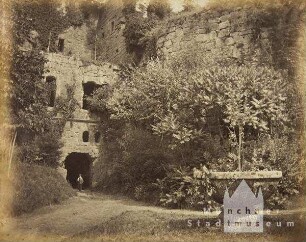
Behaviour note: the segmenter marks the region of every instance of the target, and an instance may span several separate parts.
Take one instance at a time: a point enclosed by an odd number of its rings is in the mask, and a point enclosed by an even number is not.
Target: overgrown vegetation
[[[135,7],[136,1],[132,0],[125,0],[123,12],[126,20],[126,24],[123,35],[124,35],[127,48],[127,50],[135,55],[135,62],[139,63],[148,49],[153,47],[149,45],[154,42],[148,41],[147,35],[151,29],[155,27],[161,20],[169,16],[171,11],[170,6],[168,1],[160,0],[151,0],[146,10],[147,12],[147,17],[143,17],[143,12],[136,11]]]
[[[126,73],[120,85],[114,87],[103,103],[101,111],[109,113],[109,122],[125,123],[134,127],[132,134],[144,129],[147,134],[135,139],[130,139],[131,130],[123,128],[120,133],[113,133],[110,147],[103,143],[104,154],[101,158],[101,164],[112,164],[111,167],[104,167],[106,176],[99,182],[101,188],[110,181],[109,186],[118,187],[120,191],[138,198],[147,200],[147,196],[156,197],[159,190],[160,204],[172,207],[189,207],[198,208],[204,204],[213,206],[212,196],[214,189],[208,176],[199,181],[193,177],[196,168],[204,174],[206,169],[220,171],[277,169],[284,171],[284,177],[277,189],[278,194],[271,200],[270,205],[279,206],[284,200],[292,195],[292,184],[295,184],[294,194],[301,192],[303,181],[297,181],[296,177],[303,178],[299,158],[302,154],[297,142],[297,149],[277,145],[268,147],[266,142],[283,142],[296,139],[296,131],[287,114],[287,110],[296,108],[292,101],[288,101],[295,90],[295,84],[289,81],[287,72],[275,69],[272,65],[255,60],[235,61],[229,57],[226,51],[210,52],[204,51],[199,47],[195,47],[169,60],[153,60]],[[150,160],[146,155],[140,155],[148,149],[147,139],[155,136],[155,145],[162,155],[153,163],[162,169],[158,183],[146,178],[151,177],[148,173],[154,173],[151,166],[146,166]],[[293,157],[290,161],[280,154],[286,153]],[[99,90],[91,102],[102,104],[96,99]],[[108,154],[115,154],[115,159]],[[152,183],[156,187],[152,190]],[[137,152],[132,151],[136,148]]]
[[[56,1],[37,1],[21,3],[14,2],[13,7],[13,33],[14,47],[12,55],[11,82],[11,92],[10,101],[12,121],[16,128],[17,134],[17,144],[19,156],[22,161],[29,163],[33,162],[50,166],[56,166],[60,153],[59,151],[62,145],[60,140],[62,129],[66,119],[70,117],[75,109],[76,101],[73,97],[74,87],[67,87],[67,98],[60,97],[56,100],[54,109],[52,111],[48,110],[48,103],[50,96],[50,86],[44,81],[44,77],[47,71],[45,67],[46,60],[41,51],[46,49],[49,44],[51,49],[54,47],[54,43],[49,39],[49,31],[53,30],[58,33],[69,26],[76,23],[77,17],[73,17],[76,10],[69,10],[69,4],[66,16],[58,9],[59,5]],[[30,41],[31,48],[26,51],[19,48],[26,41]],[[54,118],[59,113],[63,120],[55,120]],[[34,30],[38,32],[38,36],[31,36]],[[51,17],[55,21],[49,21]],[[62,21],[64,17],[67,21]]]
[[[53,168],[31,164],[21,163],[16,163],[13,168],[14,177],[12,181],[14,190],[13,189],[12,210],[12,215],[19,215],[23,213],[31,212],[35,209],[44,206],[52,204],[57,204],[70,197],[74,195],[74,191],[61,175]]]
[[[67,118],[71,118],[72,113],[75,109],[76,101],[73,97],[74,91],[74,87],[67,87],[67,98],[59,97],[55,102],[55,106],[51,111],[48,107],[51,86],[47,84],[44,78],[47,71],[45,67],[46,60],[43,55],[42,50],[46,50],[48,46],[53,49],[55,44],[49,37],[50,31],[56,31],[53,33],[58,33],[71,24],[77,24],[75,19],[68,14],[75,12],[72,10],[67,12],[67,21],[64,23],[60,21],[64,18],[58,8],[58,3],[51,1],[34,1],[22,3],[13,2],[13,49],[11,54],[12,64],[10,71],[11,88],[9,97],[11,118],[17,137],[14,151],[15,155],[12,166],[14,170],[13,184],[14,188],[13,207],[13,213],[17,215],[24,212],[29,212],[36,208],[41,206],[60,202],[73,194],[69,186],[54,168],[58,166],[58,161],[60,156],[61,140],[62,130]],[[21,48],[26,41],[28,44],[27,49]],[[58,114],[63,119],[53,119]]]
[[[82,3],[78,6],[74,1],[67,1],[64,6],[60,1],[53,0],[49,1],[45,0],[27,0],[22,2],[14,1],[12,7],[14,19],[14,39],[17,44],[22,44],[29,35],[29,31],[34,30],[40,35],[38,36],[39,42],[39,47],[43,50],[47,50],[49,46],[49,51],[54,52],[58,51],[56,46],[58,35],[71,26],[76,27],[80,26],[86,22],[89,14],[96,14],[100,7],[98,3],[94,1],[89,4]]]
[[[122,192],[140,200],[152,201],[166,206],[198,209],[202,206],[214,206],[212,199],[214,186],[207,174],[207,170],[227,171],[242,170],[282,170],[284,176],[270,202],[270,206],[279,206],[291,196],[300,193],[304,182],[301,167],[302,149],[298,141],[301,118],[294,115],[300,108],[300,99],[296,96],[298,86],[296,80],[296,53],[290,54],[296,47],[294,40],[299,35],[295,25],[300,21],[290,23],[291,27],[288,31],[284,13],[272,8],[265,14],[261,11],[252,13],[250,24],[256,29],[273,27],[277,21],[283,20],[276,32],[272,30],[269,43],[273,44],[268,55],[273,58],[260,58],[252,53],[238,61],[233,59],[226,51],[207,52],[197,46],[179,54],[170,60],[153,59],[140,66],[123,70],[121,74],[121,80],[109,89],[98,89],[91,100],[91,109],[101,113],[101,131],[103,139],[100,161],[96,163],[94,170],[98,183],[97,188],[105,191]],[[39,51],[49,46],[50,30],[58,32],[71,25],[79,26],[84,20],[81,12],[72,10],[69,14],[62,15],[53,2],[43,3],[45,10],[39,10],[41,5],[36,3],[26,11],[17,4],[15,11],[15,35],[16,47],[24,41],[35,28],[39,33],[39,41],[31,42],[33,50],[25,53],[18,49],[14,50],[12,74],[12,112],[14,122],[18,128],[18,143],[23,161],[32,162],[54,166],[59,155],[59,137],[61,130],[53,127],[63,127],[51,118],[58,113],[65,119],[70,118],[77,102],[73,99],[73,87],[67,87],[68,100],[58,100],[53,112],[49,112],[46,107],[48,88],[43,81],[43,73],[44,59]],[[156,37],[147,35],[169,12],[161,1],[152,1],[148,9],[148,18],[144,18],[133,7],[134,1],[125,5],[124,13],[127,20],[124,34],[129,51],[136,53],[138,63],[153,42]],[[203,177],[200,181],[196,176],[196,172]],[[55,22],[50,23],[49,18],[56,18]],[[186,9],[191,1],[185,1]],[[53,40],[49,48],[55,48]],[[254,41],[258,37],[255,30]],[[57,23],[58,18],[64,22]]]

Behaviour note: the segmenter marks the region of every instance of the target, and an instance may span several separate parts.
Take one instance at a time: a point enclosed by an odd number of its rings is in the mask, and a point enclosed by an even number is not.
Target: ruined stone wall
[[[123,12],[123,0],[113,0],[105,3],[103,8],[99,9],[99,14],[89,16],[81,26],[76,27],[72,26],[59,35],[57,42],[59,52],[67,56],[74,56],[86,61],[90,61],[95,60],[117,64],[121,64],[129,62],[132,60],[132,56],[126,52],[125,36],[124,38],[123,33],[125,26],[125,18]],[[60,51],[59,45],[60,41],[64,41],[64,50]]]
[[[90,36],[92,29],[96,29],[93,22],[90,26],[90,23],[84,23],[83,25],[78,27],[74,27],[72,26],[59,35],[58,40],[63,39],[64,41],[64,49],[62,53],[63,54],[69,56],[74,56],[86,61],[89,61],[93,59],[93,41],[94,41],[92,36]]]
[[[239,58],[242,54],[246,55],[250,55],[254,54],[254,50],[261,53],[258,54],[265,54],[269,48],[269,30],[264,28],[260,29],[260,32],[249,23],[248,17],[252,10],[245,8],[237,8],[233,10],[204,10],[193,15],[177,17],[168,21],[166,26],[163,26],[157,41],[157,53],[159,56],[170,57],[182,50],[187,50],[191,47],[201,47],[207,50],[216,50],[218,52],[221,47],[227,49],[231,53],[232,57]],[[254,43],[254,38],[256,39]]]
[[[106,3],[105,7],[100,16],[97,29],[98,37],[97,46],[98,44],[97,54],[98,52],[98,60],[100,60],[118,64],[126,63],[132,59],[126,50],[125,37],[124,39],[123,33],[125,26],[125,18],[122,12],[123,8],[122,0],[113,0]]]
[[[82,109],[83,101],[83,84],[89,82],[93,82],[100,85],[107,84],[112,85],[118,78],[116,71],[117,67],[108,63],[102,64],[101,66],[93,65],[84,65],[82,61],[78,58],[55,53],[51,53],[45,56],[49,60],[46,64],[46,72],[45,76],[52,76],[56,78],[56,96],[66,96],[66,85],[75,85],[75,97],[78,102],[78,106],[74,114],[74,118],[66,123],[62,136],[63,147],[62,150],[62,156],[59,162],[63,162],[67,155],[73,152],[85,153],[89,153],[92,158],[96,158],[99,152],[98,145],[100,145],[94,141],[94,134],[98,132],[97,125],[97,117],[88,111],[89,110]],[[89,131],[89,142],[83,142],[83,131]]]

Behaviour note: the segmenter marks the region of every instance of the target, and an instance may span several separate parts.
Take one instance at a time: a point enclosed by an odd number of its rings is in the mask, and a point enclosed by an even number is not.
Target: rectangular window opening
[[[60,38],[58,42],[58,50],[59,52],[63,52],[64,50],[64,39]]]

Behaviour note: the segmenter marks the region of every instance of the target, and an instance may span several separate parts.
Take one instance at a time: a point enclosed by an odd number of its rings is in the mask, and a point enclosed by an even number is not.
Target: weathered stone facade
[[[62,51],[58,51],[63,53],[63,55],[77,57],[85,61],[89,61],[93,59],[93,49],[92,44],[90,44],[88,40],[90,31],[92,26],[88,26],[90,25],[86,23],[81,26],[77,27],[71,27],[69,28],[59,35],[58,40],[58,47],[60,47],[60,41],[63,41],[62,46],[63,44]]]
[[[126,64],[131,60],[131,56],[127,53],[123,33],[125,25],[125,20],[122,11],[123,7],[122,0],[116,0],[116,2],[108,1],[97,19],[78,27],[68,29],[59,36],[59,52],[47,54],[48,63],[46,67],[49,71],[46,75],[56,80],[56,96],[66,96],[66,85],[75,85],[75,97],[80,105],[75,112],[73,118],[66,123],[62,136],[63,145],[60,163],[64,164],[67,157],[74,153],[88,154],[92,162],[99,156],[99,143],[94,139],[98,131],[97,126],[98,118],[83,107],[84,85],[88,83],[93,83],[101,86],[106,84],[111,85],[118,79],[117,66],[109,63]],[[156,47],[158,56],[167,58],[171,58],[182,50],[188,50],[191,46],[204,48],[208,51],[214,50],[218,54],[221,47],[228,49],[233,58],[239,58],[242,54],[251,56],[254,51],[260,54],[267,54],[269,47],[269,29],[263,28],[255,30],[248,22],[248,9],[238,8],[232,11],[205,10],[191,15],[181,16],[165,21],[157,38]],[[106,61],[102,65],[84,64],[93,62],[92,60]],[[84,132],[88,132],[88,140],[84,141]],[[89,41],[90,36],[95,36],[95,41]],[[256,36],[256,46],[254,42],[254,36]],[[95,29],[94,35],[91,33]]]
[[[58,51],[65,55],[78,57],[82,60],[87,61],[95,60],[108,62],[116,64],[123,64],[132,60],[132,55],[127,52],[126,49],[125,39],[123,33],[125,26],[125,18],[123,12],[123,1],[121,0],[106,1],[99,11],[99,13],[88,16],[87,18],[81,26],[72,26],[59,35],[57,41]]]
[[[63,147],[62,150],[62,156],[60,160],[61,165],[66,158],[71,152],[88,153],[93,160],[97,158],[99,151],[99,143],[95,141],[94,137],[97,132],[97,117],[92,113],[87,110],[83,109],[83,98],[84,94],[83,85],[90,82],[100,85],[112,85],[118,77],[116,71],[117,67],[111,64],[107,63],[100,66],[94,65],[84,65],[80,59],[72,56],[66,56],[62,54],[50,53],[46,55],[48,61],[45,68],[48,70],[45,77],[54,77],[56,81],[56,96],[66,96],[66,85],[75,85],[75,98],[78,102],[78,106],[74,114],[73,118],[66,123],[62,136]],[[88,142],[84,142],[82,136],[85,131],[89,132],[89,138]]]
[[[259,33],[249,22],[248,13],[252,10],[245,8],[238,8],[232,11],[224,10],[204,10],[189,16],[182,16],[167,22],[167,25],[162,27],[162,32],[157,41],[157,55],[169,58],[182,50],[186,50],[193,46],[204,48],[209,51],[214,50],[218,53],[218,51],[221,47],[229,50],[234,58],[239,58],[243,52],[243,54],[248,55],[257,48],[257,51],[262,52],[258,54],[266,53],[269,47],[269,29],[261,28]],[[255,32],[256,34],[256,47],[254,43]]]
[[[113,0],[107,2],[102,12],[101,12],[97,27],[97,37],[98,59],[100,60],[109,62],[117,64],[123,64],[131,61],[131,55],[127,53],[126,48],[125,39],[123,33],[125,26],[125,18],[122,12],[123,8],[123,0]]]

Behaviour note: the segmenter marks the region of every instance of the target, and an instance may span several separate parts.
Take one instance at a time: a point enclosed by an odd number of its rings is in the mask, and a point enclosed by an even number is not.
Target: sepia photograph
[[[131,241],[140,242],[198,242],[203,241],[306,242],[305,154],[306,34],[306,1],[300,0],[1,0],[0,11],[1,28],[0,35],[0,158],[0,241],[7,242]]]

